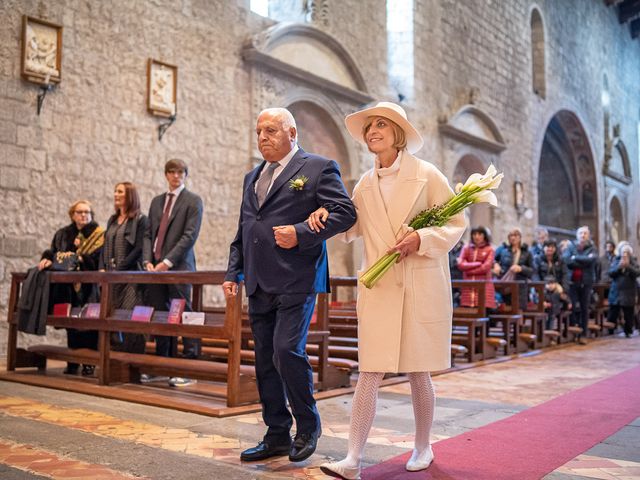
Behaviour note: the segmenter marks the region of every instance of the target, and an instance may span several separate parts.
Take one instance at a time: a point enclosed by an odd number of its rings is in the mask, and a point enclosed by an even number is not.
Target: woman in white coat
[[[405,468],[410,471],[424,470],[432,463],[433,455],[429,440],[435,403],[435,395],[429,372],[447,369],[450,365],[450,351],[452,308],[448,253],[462,236],[466,225],[463,214],[453,217],[445,227],[431,227],[413,231],[407,224],[421,211],[445,202],[454,195],[445,176],[433,165],[412,155],[424,145],[421,136],[406,118],[406,113],[399,105],[382,101],[373,107],[346,116],[346,126],[353,138],[366,144],[369,150],[376,155],[374,168],[366,172],[355,187],[352,199],[358,214],[357,222],[344,236],[347,242],[362,237],[364,242],[364,270],[386,253],[394,251],[401,253],[398,262],[369,290],[359,283],[357,304],[359,361],[360,372],[353,400],[347,458],[338,462],[322,464],[321,469],[326,474],[349,480],[359,478],[361,460],[368,435],[375,415],[378,389],[386,372],[407,373],[410,382],[416,426],[415,447]],[[330,213],[321,208],[309,216],[308,225],[318,232]]]

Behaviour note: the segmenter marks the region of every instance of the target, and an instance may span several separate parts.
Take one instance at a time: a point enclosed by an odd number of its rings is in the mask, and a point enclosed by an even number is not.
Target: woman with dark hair
[[[539,255],[534,258],[534,268],[533,281],[544,281],[547,276],[554,276],[555,280],[562,288],[567,293],[569,289],[569,274],[568,269],[557,250],[557,243],[555,239],[547,239],[543,244],[543,254]]]
[[[104,239],[104,230],[93,219],[93,211],[90,202],[86,200],[78,200],[69,207],[68,214],[72,223],[58,230],[55,234],[50,248],[44,251],[37,267],[41,270],[50,268],[58,254],[64,254],[73,253],[77,255],[78,263],[78,270],[90,271],[97,270]],[[95,284],[79,284],[53,283],[51,289],[51,297],[50,304],[69,303],[75,308],[89,302],[97,302],[100,298]],[[97,350],[98,338],[98,331],[79,330],[67,328],[67,344],[69,348],[86,348]],[[78,363],[68,363],[64,371],[65,374],[77,374],[79,367]],[[82,375],[92,375],[94,371],[94,365],[82,365]]]
[[[147,217],[140,212],[140,201],[136,186],[130,182],[121,182],[116,185],[114,191],[114,213],[108,221],[103,252],[100,266],[102,270],[111,271],[119,271],[142,270],[142,253],[144,233],[147,225]],[[142,286],[138,284],[114,284],[112,299],[114,309],[133,309],[134,306],[142,304]],[[145,345],[145,335],[124,333],[117,335],[112,338],[114,348],[119,350],[136,353],[144,353]]]
[[[482,280],[486,281],[485,292],[485,306],[492,309],[496,309],[495,290],[492,281],[492,270],[495,252],[493,248],[490,244],[490,237],[486,228],[482,226],[478,226],[471,230],[471,242],[464,246],[457,261],[458,267],[463,273],[463,280]],[[462,288],[461,306],[468,307],[474,307],[478,306],[478,297],[477,290],[470,287]]]

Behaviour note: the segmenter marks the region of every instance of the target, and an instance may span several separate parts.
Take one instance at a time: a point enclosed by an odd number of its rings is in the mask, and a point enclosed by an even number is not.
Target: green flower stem
[[[387,254],[383,256],[376,262],[360,277],[360,281],[369,289],[373,287],[378,280],[390,269],[400,256],[398,252]]]

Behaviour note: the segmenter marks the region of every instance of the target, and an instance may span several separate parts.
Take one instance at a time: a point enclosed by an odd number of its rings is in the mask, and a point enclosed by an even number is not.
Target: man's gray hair
[[[295,119],[292,114],[288,109],[280,107],[275,107],[273,108],[268,108],[261,111],[259,115],[260,116],[265,113],[267,113],[277,118],[281,121],[283,128],[287,129],[292,128],[296,128],[296,139],[297,137],[297,128],[296,124]]]

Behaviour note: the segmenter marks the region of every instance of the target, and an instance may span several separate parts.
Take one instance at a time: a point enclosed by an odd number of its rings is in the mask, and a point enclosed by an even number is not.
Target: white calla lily
[[[463,187],[463,184],[458,182],[455,188],[455,192],[456,194],[460,193]]]
[[[473,203],[488,203],[493,206],[498,207],[497,197],[492,191],[488,190],[484,190],[473,195]]]

